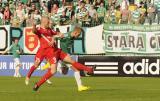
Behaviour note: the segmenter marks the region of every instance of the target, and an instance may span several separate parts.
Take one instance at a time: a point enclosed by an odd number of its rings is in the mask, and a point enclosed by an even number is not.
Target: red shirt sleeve
[[[57,35],[58,33],[56,31],[52,30],[51,31],[52,35]]]

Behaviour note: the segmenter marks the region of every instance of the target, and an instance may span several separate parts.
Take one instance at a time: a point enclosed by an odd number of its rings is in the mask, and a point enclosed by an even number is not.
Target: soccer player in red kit
[[[36,28],[36,25],[33,25],[33,33],[35,33],[39,38],[40,42],[40,46],[36,54],[35,59],[34,65],[31,67],[26,77],[26,78],[25,82],[27,86],[29,82],[29,80],[32,74],[40,64],[43,60],[44,58],[51,63],[51,70],[48,71],[43,77],[47,79],[48,78],[53,74],[56,69],[55,66],[56,68],[56,60],[54,56],[54,50],[53,45],[54,47],[54,42],[53,35],[59,35],[60,37],[64,36],[60,33],[58,33],[54,31],[50,28],[49,27],[49,18],[47,17],[42,17],[41,22],[41,23],[40,27]],[[45,38],[48,40],[50,41],[49,43],[47,42]],[[45,36],[45,37],[46,38],[42,37]]]
[[[33,89],[33,90],[37,91],[40,86],[53,75],[56,73],[57,58],[57,54],[60,54],[56,52],[61,52],[56,50],[59,49],[56,47],[54,38],[53,36],[57,35],[57,36],[62,38],[63,36],[63,34],[53,31],[50,27],[49,29],[49,18],[47,17],[42,17],[41,22],[41,24],[39,28],[36,28],[35,24],[33,27],[33,32],[37,34],[35,35],[38,35],[40,42],[40,48],[39,48],[35,57],[35,62],[34,64],[30,69],[26,77],[26,78],[25,82],[27,86],[29,82],[29,80],[30,78],[35,69],[36,69],[43,60],[44,58],[51,64],[50,69],[48,69],[47,73],[41,78],[39,82],[36,83]],[[90,73],[94,72],[93,71],[93,69],[85,66],[79,63],[71,61],[72,68],[74,71],[83,70],[88,71]],[[66,56],[66,54],[61,54],[60,58],[65,58]],[[66,59],[69,60],[70,62],[70,59]]]

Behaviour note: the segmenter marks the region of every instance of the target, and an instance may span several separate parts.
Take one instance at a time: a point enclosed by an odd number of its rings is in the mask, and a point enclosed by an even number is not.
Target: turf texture
[[[32,91],[32,86],[33,88],[34,83],[38,81],[40,77],[32,77],[30,81],[30,83],[27,87],[24,83],[24,77],[20,78],[8,77],[0,77],[0,101],[160,101],[160,78],[138,78],[128,77],[130,78],[122,77],[86,77],[82,78],[83,84],[91,87],[92,88],[88,91],[78,92],[77,87],[75,81],[73,77],[54,77],[50,80],[54,83],[51,85],[45,84],[40,88],[38,92],[36,92]]]

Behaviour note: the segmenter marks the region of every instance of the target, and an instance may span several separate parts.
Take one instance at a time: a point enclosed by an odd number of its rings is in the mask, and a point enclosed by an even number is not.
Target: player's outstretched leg
[[[93,68],[91,67],[86,66],[77,62],[73,62],[71,65],[79,70],[83,70],[88,72],[89,73],[93,73]]]
[[[40,62],[41,61],[36,60],[33,66],[32,66],[27,74],[25,81],[25,84],[28,85],[29,84],[29,80],[31,76],[38,66],[39,66]]]
[[[83,70],[86,71],[91,74],[93,73],[93,68],[91,67],[89,67],[74,61],[68,54],[67,56],[64,56],[66,57],[62,60],[69,63],[74,67],[79,70]]]
[[[74,74],[75,79],[78,86],[78,91],[84,91],[89,89],[91,87],[89,87],[82,85],[82,83],[79,71],[75,71]]]
[[[43,66],[42,65],[41,70],[45,70],[50,68],[50,63],[48,62]],[[48,79],[46,82],[47,83],[50,85],[53,83]]]
[[[37,68],[33,65],[30,69],[28,73],[27,74],[25,81],[25,84],[28,85],[29,84],[29,80],[32,74],[36,69]]]
[[[52,77],[52,74],[53,76],[56,71],[56,64],[52,64],[50,68],[48,70],[46,74],[34,85],[33,90],[36,91],[38,90],[40,86],[44,83],[51,77]]]

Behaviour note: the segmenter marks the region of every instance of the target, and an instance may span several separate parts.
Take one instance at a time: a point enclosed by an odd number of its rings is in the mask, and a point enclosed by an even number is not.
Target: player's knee
[[[67,56],[64,60],[66,62],[70,63],[71,64],[75,62],[71,57]]]
[[[38,61],[37,60],[34,64],[35,67],[37,68],[39,66],[40,62]]]
[[[54,74],[56,73],[56,65],[54,64],[52,64],[50,68],[51,69],[51,73]]]
[[[75,63],[74,59],[73,61],[72,59],[70,63],[72,64]]]
[[[52,75],[56,73],[56,70],[51,68],[51,73]]]

